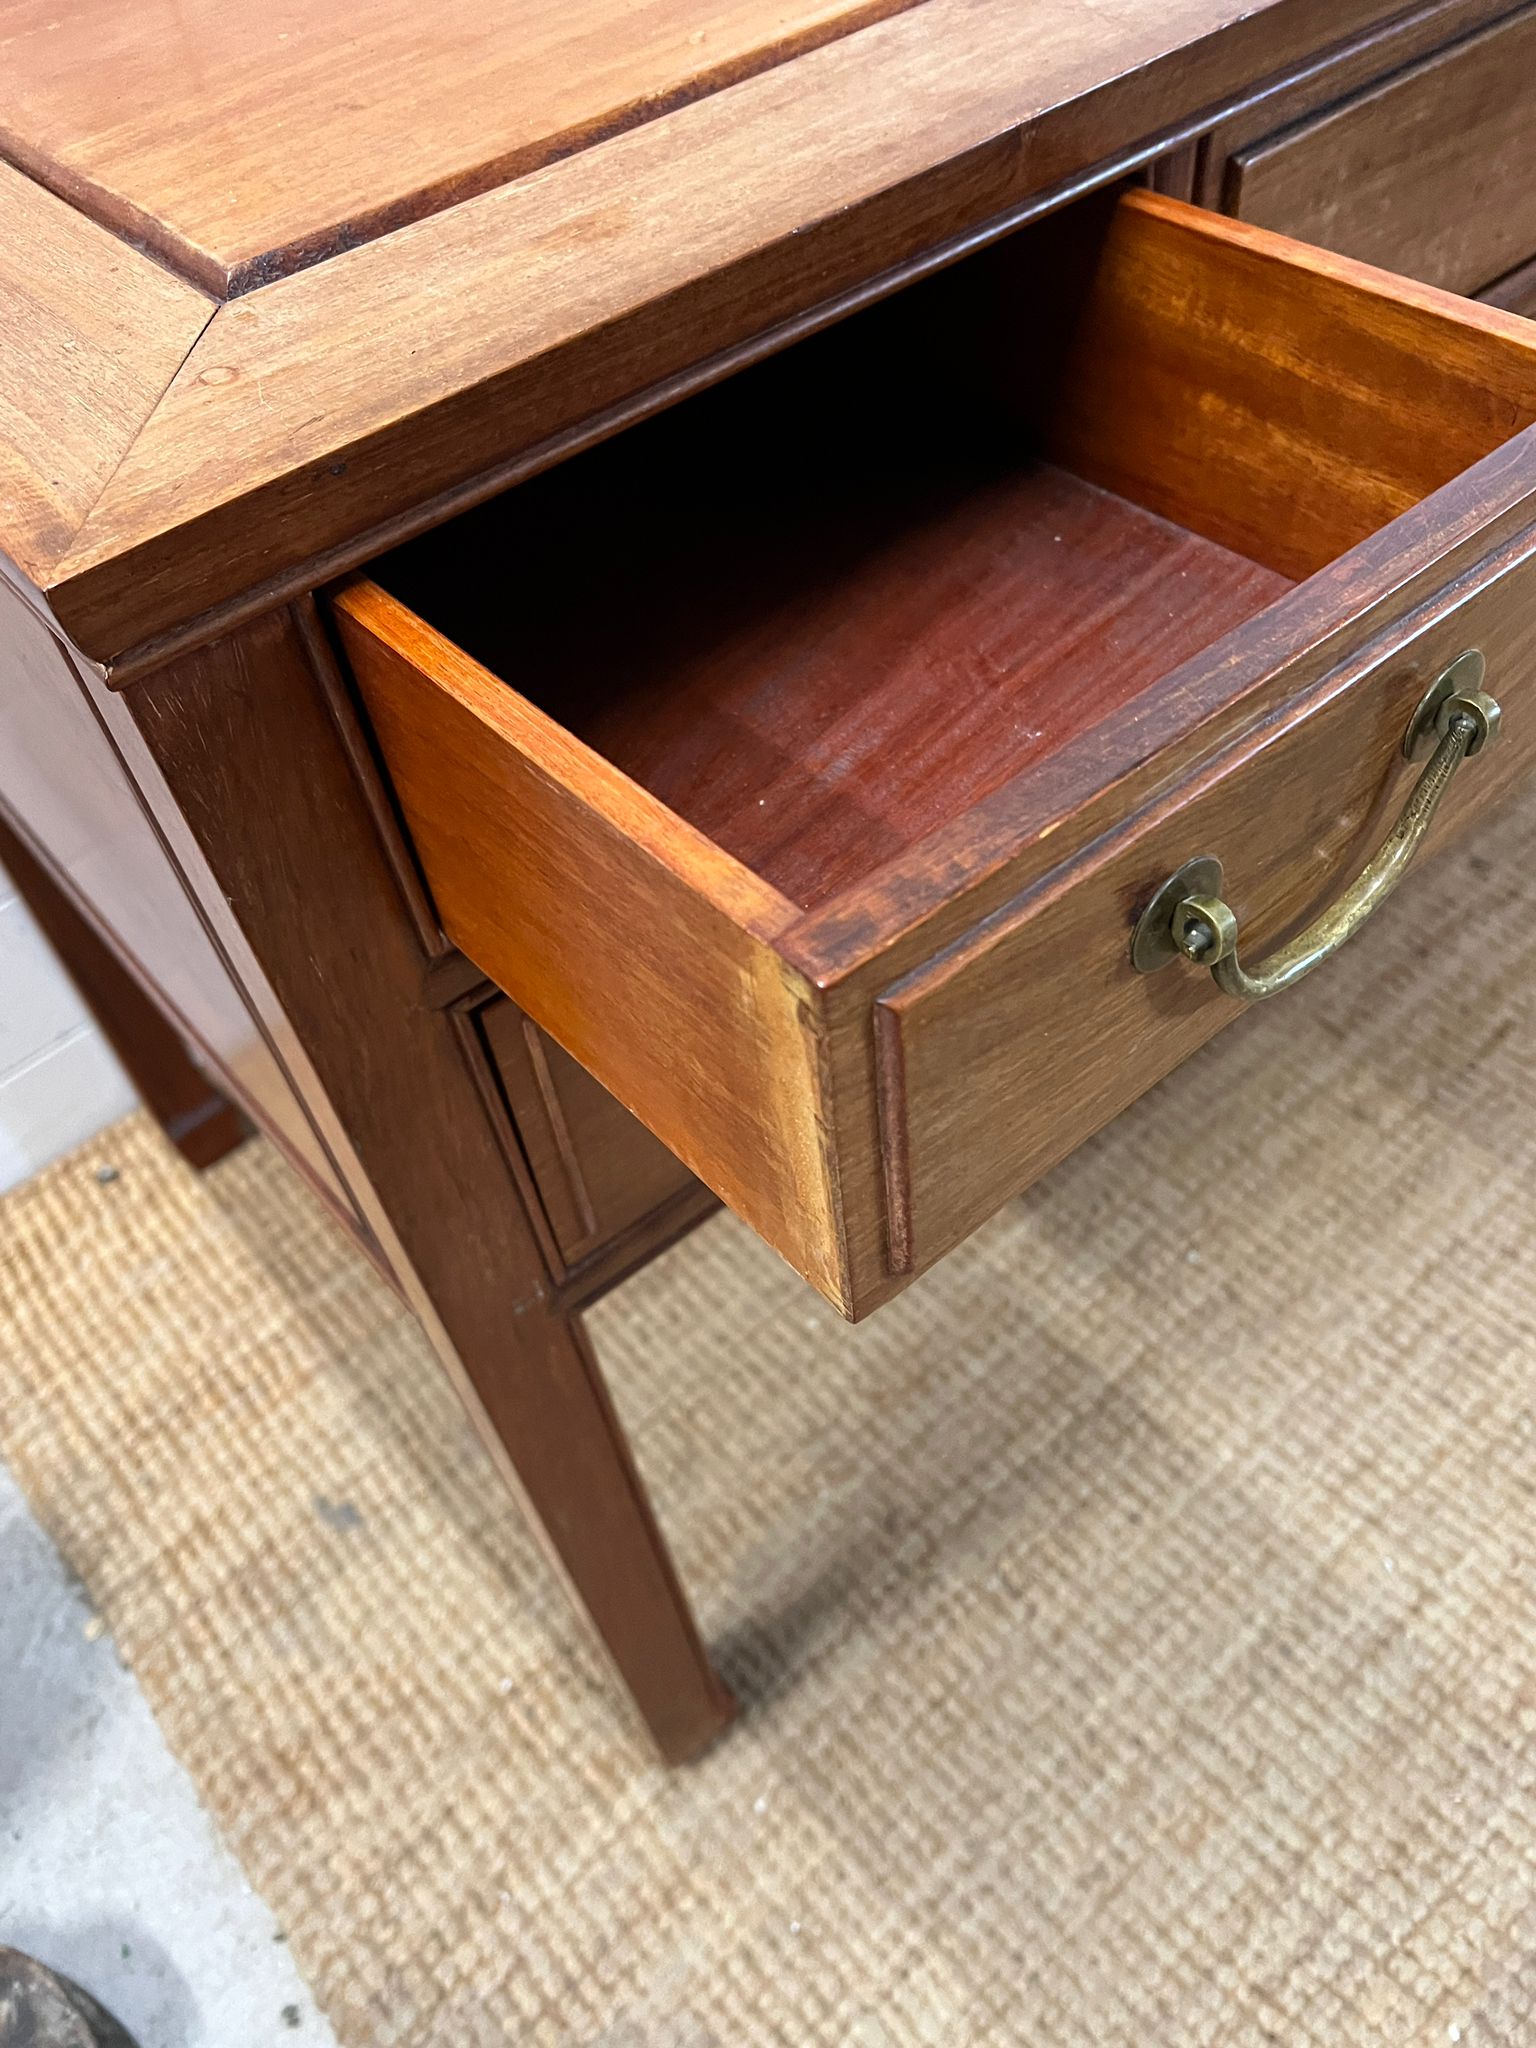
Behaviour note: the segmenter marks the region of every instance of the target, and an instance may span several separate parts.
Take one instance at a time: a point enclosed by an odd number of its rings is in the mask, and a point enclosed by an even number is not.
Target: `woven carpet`
[[[594,1332],[708,1631],[750,1711],[705,1763],[668,1776],[636,1741],[411,1323],[267,1149],[254,1145],[199,1181],[132,1119],[0,1205],[0,1448],[86,1587],[344,2041],[429,2048],[727,2048],[1022,2043],[1081,2048],[1532,2042],[1536,2024],[1536,808],[1500,818],[1417,880],[1334,966],[1232,1031],[871,1324],[848,1332],[730,1218],[715,1221],[601,1306]]]

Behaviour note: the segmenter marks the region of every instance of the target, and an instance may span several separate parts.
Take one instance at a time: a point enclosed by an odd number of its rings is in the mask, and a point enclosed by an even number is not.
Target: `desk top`
[[[176,643],[336,572],[644,406],[995,229],[1084,174],[1107,175],[1177,138],[1253,81],[1402,10],[1391,0],[654,0],[265,0],[0,1],[0,533],[0,549],[88,656],[132,672]]]
[[[917,2],[910,0],[432,0],[69,0],[16,0],[2,8],[6,157],[92,215],[160,254],[168,265],[221,298],[234,296],[468,197]]]

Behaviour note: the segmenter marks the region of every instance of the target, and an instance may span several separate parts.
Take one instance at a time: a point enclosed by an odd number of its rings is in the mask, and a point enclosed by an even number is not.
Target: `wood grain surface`
[[[0,145],[11,160],[109,225],[125,230],[210,290],[228,297],[433,211],[915,2],[911,0],[603,0],[440,0],[428,10],[403,0],[291,0],[260,7],[219,0],[85,0],[62,9],[38,0],[5,0],[0,16],[6,83]]]
[[[1188,192],[1175,193],[1214,210],[1225,210],[1224,196],[1234,156],[1349,100],[1438,51],[1445,50],[1514,11],[1511,0],[1418,0],[1418,4],[1344,35],[1339,42],[1284,70],[1255,75],[1247,90],[1223,110],[1201,137],[1194,179]]]
[[[1474,293],[1536,254],[1536,125],[1532,119],[1536,63],[1536,10],[1528,7],[1311,118],[1235,153],[1228,168],[1223,203],[1241,218],[1458,292]]]
[[[211,300],[134,251],[5,164],[0,162],[0,547],[24,575],[41,582],[66,549],[214,311]]]
[[[1276,0],[1254,11],[1237,0],[1121,0],[1091,9],[1053,0],[1010,11],[983,0],[930,0],[224,306],[48,584],[57,617],[91,656],[142,667],[167,641],[321,580],[566,450],[571,435],[594,435],[764,349],[1045,206],[1087,175],[1097,181],[1172,144],[1268,68],[1285,66],[1394,11],[1384,0]]]
[[[1312,575],[1536,420],[1536,329],[1523,320],[1152,193],[1129,194],[1115,214],[1046,437],[1050,452],[1088,477],[1291,577]]]

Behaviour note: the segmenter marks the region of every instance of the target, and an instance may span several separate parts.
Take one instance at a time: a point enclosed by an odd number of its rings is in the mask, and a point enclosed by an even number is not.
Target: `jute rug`
[[[1022,2043],[1080,2048],[1532,2042],[1536,2020],[1536,806],[1441,860],[1327,972],[1233,1031],[898,1304],[850,1334],[731,1219],[716,1221],[601,1308],[594,1329],[706,1626],[751,1711],[704,1765],[668,1777],[636,1743],[410,1323],[268,1150],[253,1146],[200,1183],[132,1119],[0,1207],[1,1447],[107,1622],[343,2039],[416,2048],[727,2048]]]

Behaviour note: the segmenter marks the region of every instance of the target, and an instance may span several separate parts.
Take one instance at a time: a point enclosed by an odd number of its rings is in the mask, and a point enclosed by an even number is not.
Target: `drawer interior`
[[[1353,267],[1335,280],[1328,257],[1205,215],[1144,194],[1084,201],[552,469],[375,564],[376,582],[805,912],[855,888],[1003,784],[1031,771],[1529,423],[1536,382],[1519,323],[1491,312],[1469,328],[1463,302]]]

